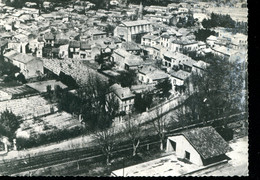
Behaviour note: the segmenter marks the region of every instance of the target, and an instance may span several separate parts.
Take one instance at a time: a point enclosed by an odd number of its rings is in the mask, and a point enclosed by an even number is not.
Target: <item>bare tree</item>
[[[116,136],[115,135],[115,131],[114,127],[110,128],[106,128],[99,131],[97,131],[94,133],[94,137],[97,139],[98,143],[101,148],[103,153],[106,157],[106,162],[108,166],[110,163],[110,159],[112,152],[113,149],[115,144],[115,140]]]
[[[162,105],[160,105],[156,107],[155,112],[155,118],[152,122],[155,129],[160,139],[160,149],[162,150],[164,149],[163,144],[163,142],[165,137],[166,125],[166,115],[163,115],[163,109]]]
[[[139,147],[141,136],[142,138],[143,132],[141,128],[141,124],[138,122],[137,122],[135,118],[132,118],[129,114],[129,118],[126,123],[124,129],[126,136],[132,141],[133,149],[133,156],[136,156],[137,152],[136,154],[137,148]]]

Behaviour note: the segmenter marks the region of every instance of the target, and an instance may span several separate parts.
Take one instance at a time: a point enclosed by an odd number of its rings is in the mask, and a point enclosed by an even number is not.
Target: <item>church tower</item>
[[[143,9],[142,0],[140,3],[138,14],[138,19],[143,19]]]

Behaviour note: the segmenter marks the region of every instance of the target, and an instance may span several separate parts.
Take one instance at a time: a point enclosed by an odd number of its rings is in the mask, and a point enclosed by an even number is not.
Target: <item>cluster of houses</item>
[[[188,19],[198,9],[205,9],[209,7],[210,3],[172,3],[165,7],[161,6],[149,6],[143,7],[142,3],[139,5],[129,5],[130,8],[119,8],[120,3],[115,0],[112,3],[115,7],[109,11],[100,9],[95,11],[88,9],[94,4],[78,1],[67,7],[60,7],[49,13],[43,13],[38,9],[36,9],[33,3],[27,3],[25,8],[17,9],[1,4],[0,7],[2,12],[0,15],[0,26],[1,30],[0,39],[1,56],[7,61],[12,63],[20,68],[26,79],[36,77],[45,73],[45,69],[56,72],[58,69],[62,69],[62,62],[67,67],[66,60],[71,59],[70,63],[80,62],[86,61],[90,63],[94,63],[96,57],[100,55],[108,61],[114,63],[114,68],[102,72],[109,78],[121,71],[135,70],[138,78],[138,85],[132,88],[140,87],[140,86],[149,88],[155,86],[159,82],[169,79],[172,85],[171,93],[176,95],[182,92],[184,81],[190,76],[192,72],[199,72],[204,70],[209,65],[201,60],[197,61],[184,54],[191,51],[204,54],[213,53],[231,59],[240,55],[239,52],[247,50],[247,36],[242,34],[233,34],[228,32],[223,28],[214,28],[218,36],[209,36],[205,42],[195,40],[194,32],[198,27],[190,28],[179,28],[175,26],[180,18]],[[134,98],[130,88],[126,89],[117,84],[113,87],[115,93],[124,105],[124,110],[128,111],[134,103],[126,103],[125,99]],[[72,66],[70,64],[66,70],[63,69],[65,74],[78,77],[77,68],[85,68],[79,63],[75,63],[78,65]],[[80,8],[86,7],[86,3],[88,8],[85,8],[84,14],[78,13]],[[137,15],[137,20],[131,20],[133,14]],[[129,92],[127,96],[122,96],[122,91]],[[107,31],[109,26],[114,26],[113,30]],[[55,58],[58,63],[53,64]],[[80,78],[83,82],[85,78],[80,77]],[[51,5],[45,4],[46,8]]]

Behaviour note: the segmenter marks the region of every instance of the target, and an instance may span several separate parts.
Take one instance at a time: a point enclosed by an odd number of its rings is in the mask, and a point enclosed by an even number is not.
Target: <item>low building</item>
[[[127,70],[131,69],[135,69],[142,65],[143,61],[141,57],[135,55],[130,53],[123,49],[117,49],[113,52],[112,56],[113,61],[122,69],[126,69]]]
[[[166,152],[172,152],[172,151],[176,152],[176,156],[182,159],[185,159],[195,164],[200,166],[204,166],[213,163],[226,159],[228,157],[224,154],[231,150],[229,145],[217,132],[213,127],[209,126],[210,127],[197,128],[189,130],[186,130],[173,136],[167,138],[167,145]]]
[[[117,99],[119,103],[119,112],[124,111],[126,114],[130,113],[132,109],[134,104],[134,100],[135,96],[128,87],[122,88],[119,84],[115,84],[110,87],[111,92],[114,94]]]
[[[60,86],[61,89],[65,89],[68,88],[68,87],[59,81],[53,80],[48,80],[46,81],[42,81],[31,83],[27,83],[26,85],[31,88],[39,92],[40,93],[42,93],[47,92],[47,88],[45,87],[50,86],[52,91],[53,90],[55,89],[55,86]]]
[[[210,36],[206,39],[206,43],[211,47],[214,47],[215,42],[217,41],[217,37],[212,35]]]
[[[175,52],[173,53],[169,51],[168,51],[163,54],[163,60],[162,60],[164,67],[165,65],[168,69],[168,71],[172,69],[176,70],[176,71],[180,69],[189,72],[191,72],[193,64],[197,62],[196,61],[190,58],[190,57],[178,52]]]
[[[212,53],[219,56],[224,58],[227,59],[228,59],[232,56],[237,53],[237,51],[233,49],[227,48],[229,47],[221,46],[216,46],[218,47],[213,47],[212,49]]]
[[[141,83],[148,84],[156,84],[160,81],[162,81],[169,78],[168,74],[163,71],[156,68],[150,65],[146,66],[145,66],[138,70],[138,78]]]
[[[25,77],[27,79],[31,78],[36,77],[40,74],[43,74],[43,62],[41,58],[35,57],[34,56],[21,53],[12,50],[4,54],[4,57],[6,61],[10,62],[16,66],[20,68],[20,71]]]
[[[124,42],[121,44],[121,48],[126,50],[126,51],[131,53],[132,54],[140,54],[141,50],[141,49],[138,44],[137,44],[133,42]]]
[[[78,59],[80,58],[79,52],[80,54],[80,41],[70,41],[69,46],[69,58],[73,58]]]
[[[172,84],[172,90],[173,88],[174,92],[178,92],[181,93],[185,91],[184,82],[191,74],[191,73],[181,70],[176,71],[172,70],[169,72],[170,78],[170,80]]]

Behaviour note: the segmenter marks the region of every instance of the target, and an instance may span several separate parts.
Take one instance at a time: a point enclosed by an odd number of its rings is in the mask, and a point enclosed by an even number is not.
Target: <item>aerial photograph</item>
[[[248,70],[248,0],[0,0],[0,176],[61,176],[112,177],[145,177],[182,176],[186,177],[217,176],[249,176],[248,163]]]

